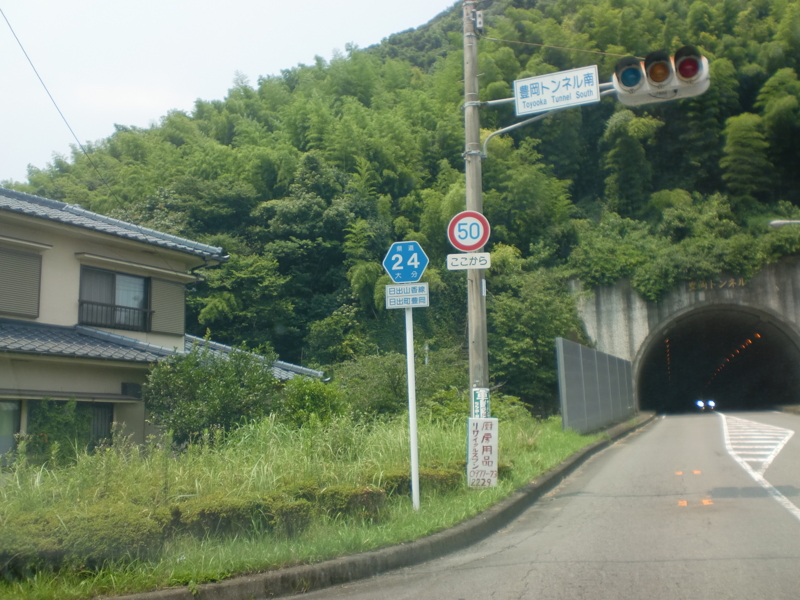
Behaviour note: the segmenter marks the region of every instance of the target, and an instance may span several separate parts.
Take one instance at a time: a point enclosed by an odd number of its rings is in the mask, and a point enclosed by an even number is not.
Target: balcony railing
[[[79,323],[89,325],[135,331],[148,331],[150,327],[150,320],[153,310],[80,300],[79,307]]]

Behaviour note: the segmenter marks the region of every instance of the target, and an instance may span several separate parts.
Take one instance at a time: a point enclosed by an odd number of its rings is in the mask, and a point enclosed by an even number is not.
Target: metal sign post
[[[416,511],[420,508],[418,448],[415,369],[413,333],[413,307],[427,307],[429,303],[428,283],[417,283],[422,276],[429,260],[417,242],[406,241],[393,243],[383,262],[384,268],[393,280],[402,284],[386,285],[386,309],[405,308],[406,350],[409,421],[412,505]]]

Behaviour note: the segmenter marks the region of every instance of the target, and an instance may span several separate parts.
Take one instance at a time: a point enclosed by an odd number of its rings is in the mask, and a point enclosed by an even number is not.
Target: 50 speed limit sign
[[[487,243],[490,233],[490,227],[488,221],[483,214],[475,211],[463,211],[453,217],[448,226],[448,238],[453,247],[464,252],[471,252],[479,249]]]

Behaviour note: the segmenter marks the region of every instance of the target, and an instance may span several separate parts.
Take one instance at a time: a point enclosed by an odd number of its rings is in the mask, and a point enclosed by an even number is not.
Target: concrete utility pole
[[[482,174],[479,113],[478,58],[478,43],[475,27],[477,0],[464,0],[463,5],[464,48],[465,128],[466,194],[466,209],[482,213]],[[489,388],[487,332],[484,271],[480,270],[467,270],[468,290],[468,319],[470,387]]]

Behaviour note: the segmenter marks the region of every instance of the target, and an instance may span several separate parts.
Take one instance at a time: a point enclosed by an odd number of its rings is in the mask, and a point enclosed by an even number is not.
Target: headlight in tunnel
[[[708,400],[707,402],[707,406],[711,408],[713,408],[716,406],[715,401],[711,400]]]
[[[697,400],[695,404],[700,408],[704,408],[704,402],[701,400]]]

